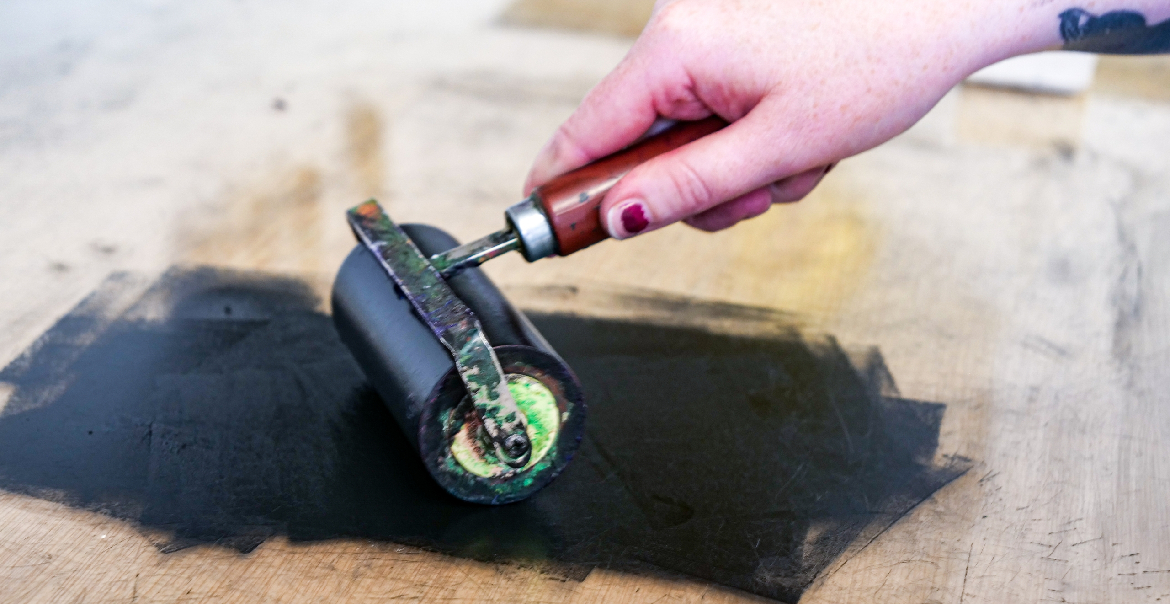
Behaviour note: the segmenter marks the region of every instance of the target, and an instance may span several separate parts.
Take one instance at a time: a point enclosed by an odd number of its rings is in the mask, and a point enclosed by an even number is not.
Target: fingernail
[[[645,204],[640,200],[634,199],[627,202],[610,211],[610,231],[615,237],[622,238],[638,234],[646,229],[650,223]]]

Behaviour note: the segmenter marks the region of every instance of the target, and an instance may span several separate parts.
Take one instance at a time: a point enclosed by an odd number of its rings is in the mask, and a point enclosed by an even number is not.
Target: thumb
[[[789,176],[828,162],[788,152],[791,147],[773,125],[769,124],[758,107],[743,118],[721,130],[649,161],[631,171],[607,195],[600,208],[603,223],[613,238],[622,239],[688,218]]]

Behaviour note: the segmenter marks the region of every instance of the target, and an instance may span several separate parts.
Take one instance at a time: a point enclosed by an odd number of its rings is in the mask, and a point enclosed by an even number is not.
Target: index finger
[[[573,113],[557,130],[535,159],[525,185],[525,193],[557,176],[623,149],[636,141],[648,131],[660,116],[675,119],[695,120],[712,114],[689,90],[690,79],[680,64],[671,60],[655,59],[654,53],[636,45],[620,65],[592,89]]]

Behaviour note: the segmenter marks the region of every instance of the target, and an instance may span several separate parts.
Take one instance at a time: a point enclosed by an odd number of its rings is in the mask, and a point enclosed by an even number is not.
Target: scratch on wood
[[[999,475],[999,471],[989,470],[983,477],[978,480],[978,483],[981,484],[994,478]]]
[[[969,548],[968,556],[963,579],[960,599],[959,604],[962,604],[965,598],[965,591],[973,549],[973,541]]]

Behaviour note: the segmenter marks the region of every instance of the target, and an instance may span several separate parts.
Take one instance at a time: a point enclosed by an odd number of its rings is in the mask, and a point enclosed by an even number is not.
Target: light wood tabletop
[[[1160,58],[1104,58],[1091,91],[1067,98],[959,86],[910,132],[835,169],[809,198],[714,235],[679,226],[532,264],[507,256],[485,270],[536,322],[579,374],[593,405],[582,453],[561,479],[531,502],[496,510],[463,507],[434,494],[331,330],[328,297],[332,276],[353,244],[343,210],[375,195],[399,222],[426,222],[468,240],[499,228],[536,151],[581,98],[624,54],[635,9],[596,17],[610,26],[569,30],[531,26],[552,3],[484,1],[253,4],[216,0],[191,5],[12,2],[0,9],[5,77],[0,104],[0,602],[283,602],[350,601],[599,602],[1154,602],[1170,598],[1170,376],[1170,237],[1170,62]]]

